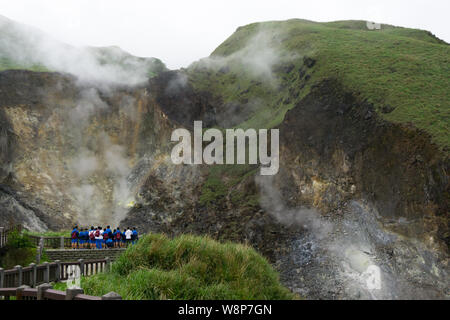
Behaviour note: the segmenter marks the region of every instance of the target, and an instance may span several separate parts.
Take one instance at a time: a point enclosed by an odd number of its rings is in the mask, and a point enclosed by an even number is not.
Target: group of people
[[[131,228],[129,227],[121,231],[119,227],[113,230],[108,226],[104,229],[99,226],[95,229],[92,225],[88,231],[88,228],[81,228],[80,231],[76,225],[71,232],[71,244],[73,249],[91,249],[98,248],[96,249],[111,248],[120,248],[125,247],[131,244],[135,244],[138,240],[138,233],[135,227]]]

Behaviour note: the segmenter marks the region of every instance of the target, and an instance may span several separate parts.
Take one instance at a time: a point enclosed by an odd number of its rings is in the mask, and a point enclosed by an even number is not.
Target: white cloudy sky
[[[348,19],[360,19],[428,30],[450,43],[450,0],[373,0],[369,1],[357,0],[300,0],[227,0],[223,1],[213,0],[121,0],[0,0],[0,14],[14,20],[37,27],[58,39],[74,45],[91,45],[96,46],[117,45],[135,55],[144,56],[154,56],[163,60],[169,68],[185,67],[197,59],[207,56],[239,26],[259,21],[299,18],[317,21],[328,21]]]

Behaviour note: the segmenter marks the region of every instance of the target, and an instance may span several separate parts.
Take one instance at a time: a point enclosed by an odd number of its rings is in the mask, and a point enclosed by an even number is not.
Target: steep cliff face
[[[125,223],[138,225],[147,230],[162,231],[172,234],[190,232],[202,234],[206,233],[221,239],[249,242],[268,257],[277,265],[286,284],[294,290],[309,297],[346,298],[441,298],[446,296],[446,284],[448,261],[448,160],[438,147],[429,143],[430,137],[425,133],[410,126],[389,123],[378,116],[369,102],[359,102],[352,93],[346,92],[336,80],[328,80],[312,87],[311,92],[289,111],[280,126],[280,172],[273,177],[260,177],[256,166],[185,166],[178,168],[166,164],[155,168],[141,188],[141,204],[129,212]],[[368,269],[381,274],[382,289],[373,290],[367,285]]]
[[[432,244],[438,242],[449,244],[446,222],[449,204],[448,158],[434,145],[429,143],[431,137],[410,125],[392,124],[381,119],[376,113],[372,105],[366,102],[360,103],[351,93],[347,93],[336,81],[325,81],[314,87],[310,94],[294,109],[288,112],[280,127],[282,146],[281,157],[284,171],[275,178],[280,183],[290,182],[293,186],[287,189],[286,199],[298,205],[304,203],[329,211],[339,207],[341,203],[353,198],[364,198],[373,204],[385,224],[393,226],[394,230],[407,236],[413,236]]]
[[[22,222],[31,229],[56,229],[74,223],[124,223],[138,226],[142,231],[162,231],[171,234],[190,232],[211,235],[220,239],[249,242],[276,264],[286,284],[294,290],[309,297],[346,298],[378,298],[445,297],[448,235],[447,224],[448,162],[424,133],[410,127],[390,124],[378,118],[369,103],[360,103],[331,79],[317,86],[289,112],[280,126],[280,172],[273,178],[259,178],[257,166],[175,166],[170,159],[170,133],[185,120],[171,108],[174,100],[181,99],[188,114],[191,106],[197,109],[199,100],[212,107],[217,101],[187,86],[176,94],[163,88],[172,86],[164,80],[150,87],[103,89],[79,86],[71,77],[58,74],[16,71],[1,73],[2,92],[2,218]],[[370,265],[380,267],[383,275],[383,291],[368,290],[363,274]],[[201,120],[208,107],[195,111]]]
[[[0,96],[3,124],[2,129],[2,185],[12,191],[4,200],[10,203],[1,218],[21,220],[14,212],[19,204],[23,202],[36,209],[36,217],[31,220],[23,219],[31,229],[38,229],[67,227],[74,222],[85,224],[98,223],[118,223],[124,216],[129,207],[134,206],[134,188],[138,188],[141,176],[132,177],[133,170],[142,170],[148,157],[155,156],[164,149],[170,136],[171,128],[162,112],[154,107],[145,87],[117,87],[99,88],[80,84],[70,76],[53,73],[37,73],[26,71],[5,71],[0,73]],[[30,222],[37,218],[40,222],[35,225]]]
[[[448,158],[434,145],[429,143],[430,136],[411,126],[389,123],[379,117],[370,103],[358,101],[353,94],[347,92],[334,80],[327,80],[313,87],[310,93],[295,108],[288,112],[280,127],[281,141],[281,171],[270,181],[261,180],[258,184],[263,196],[271,200],[262,206],[272,212],[279,222],[291,225],[305,225],[307,231],[294,236],[289,246],[291,252],[279,259],[292,266],[286,269],[282,266],[284,278],[300,291],[310,295],[337,297],[390,298],[437,298],[446,296],[447,290],[445,283],[447,277],[449,236],[448,231],[449,181],[448,173],[449,165]],[[364,282],[364,274],[371,267],[380,269],[381,279],[381,290],[371,290]],[[305,207],[317,209],[321,214],[311,215],[303,211]],[[328,274],[322,280],[310,274]],[[282,209],[277,208],[277,203],[282,205]]]

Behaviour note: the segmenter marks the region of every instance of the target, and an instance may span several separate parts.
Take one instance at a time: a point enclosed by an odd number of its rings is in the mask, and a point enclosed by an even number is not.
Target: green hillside
[[[148,70],[148,76],[152,77],[163,71],[168,70],[164,64],[160,59],[154,58],[137,57],[132,55],[127,52],[116,46],[111,46],[109,47],[87,47],[86,49],[96,58],[100,65],[118,65],[125,69],[131,69],[138,65]]]
[[[433,141],[448,152],[450,145],[449,123],[450,119],[450,46],[426,31],[383,25],[381,30],[368,30],[365,21],[343,21],[323,23],[295,19],[281,22],[277,21],[250,24],[240,28],[214,51],[209,58],[194,63],[186,70],[193,85],[200,90],[208,90],[225,102],[246,102],[255,98],[258,106],[239,127],[270,127],[278,125],[282,120],[286,111],[295,106],[309,91],[311,86],[327,78],[337,78],[346,89],[352,92],[361,99],[373,103],[378,113],[386,120],[398,123],[410,123],[432,135]],[[263,75],[252,71],[252,59],[257,61],[261,54],[271,65],[272,74],[263,81]],[[272,48],[272,52],[265,52],[266,48]]]
[[[364,100],[372,103],[383,118],[391,122],[410,123],[430,134],[434,142],[447,152],[450,147],[449,121],[450,117],[450,46],[427,31],[382,25],[381,30],[368,30],[365,21],[343,21],[320,23],[304,20],[292,20],[255,23],[239,28],[207,58],[194,63],[186,70],[194,87],[211,92],[226,103],[243,103],[249,110],[240,122],[235,124],[241,127],[273,127],[281,122],[286,111],[295,106],[309,91],[311,86],[327,78],[337,78],[344,87]],[[81,50],[48,38],[40,31],[14,22],[0,16],[0,70],[13,69],[26,69],[36,71],[62,71],[51,66],[42,56],[49,48],[42,48],[42,43],[61,51],[61,55]],[[134,57],[116,46],[99,48],[83,48],[83,53],[93,57],[100,66],[120,67],[128,72],[146,69],[149,78],[167,69],[159,59]]]

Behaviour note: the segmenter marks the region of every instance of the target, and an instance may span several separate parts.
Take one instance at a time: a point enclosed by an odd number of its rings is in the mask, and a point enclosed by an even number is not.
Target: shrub
[[[10,248],[17,248],[15,249],[22,248],[33,248],[34,246],[28,236],[16,230],[9,232],[8,238],[7,245]]]
[[[231,243],[220,243],[209,238],[189,235],[184,235],[172,239],[160,234],[150,234],[140,239],[138,244],[130,247],[122,254],[114,264],[110,273],[100,274],[82,279],[82,286],[87,294],[96,295],[102,295],[112,291],[119,293],[124,299],[291,299],[295,296],[279,283],[278,275],[269,264],[267,260],[250,247],[244,245]]]

